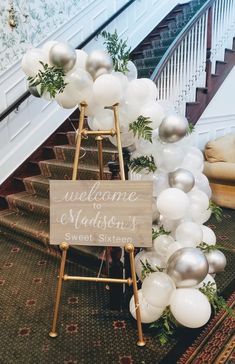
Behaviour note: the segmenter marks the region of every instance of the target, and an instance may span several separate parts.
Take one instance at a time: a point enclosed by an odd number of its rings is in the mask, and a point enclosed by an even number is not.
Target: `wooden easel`
[[[123,279],[90,277],[72,276],[65,274],[65,268],[67,252],[69,248],[69,244],[65,242],[61,242],[60,247],[62,254],[57,286],[53,319],[52,328],[49,334],[50,337],[54,338],[58,336],[57,329],[57,325],[60,301],[61,299],[62,285],[63,281],[68,281],[72,280],[102,283],[112,283],[133,285],[134,300],[136,309],[136,314],[138,334],[137,346],[145,346],[145,341],[143,336],[139,303],[137,281],[136,276],[134,256],[134,244],[126,244],[125,251],[129,254],[131,273],[131,278]],[[114,129],[110,130],[94,131],[90,131],[84,128],[84,124],[86,104],[82,102],[81,107],[79,125],[77,133],[75,154],[72,178],[73,181],[77,180],[77,174],[79,165],[79,161],[82,138],[84,136],[95,135],[98,146],[98,158],[99,162],[100,178],[103,179],[103,149],[102,144],[103,136],[116,136],[117,142],[119,160],[121,180],[125,180],[124,164],[123,159],[118,113],[118,104],[113,105],[114,121]]]

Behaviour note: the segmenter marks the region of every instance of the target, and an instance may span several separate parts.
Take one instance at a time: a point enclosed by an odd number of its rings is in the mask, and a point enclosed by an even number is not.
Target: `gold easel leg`
[[[62,285],[64,274],[67,251],[69,246],[67,243],[62,243],[61,245],[60,243],[60,248],[62,251],[62,257],[61,262],[60,269],[57,286],[56,296],[54,312],[52,327],[52,329],[50,333],[49,334],[50,337],[54,338],[58,336],[58,333],[56,332],[57,322],[58,317],[59,307],[61,296]]]
[[[118,113],[118,104],[114,104],[116,105],[113,105],[114,116],[114,120],[116,133],[117,142],[118,150],[119,161],[120,171],[121,180],[125,180],[124,159],[123,161],[122,147],[121,142],[120,129]]]
[[[74,160],[73,169],[72,179],[74,182],[77,178],[78,167],[79,163],[80,151],[82,135],[82,131],[84,127],[84,121],[86,104],[82,102],[81,107],[80,116],[79,120],[79,124],[78,133],[76,141],[76,147]]]
[[[94,139],[97,141],[98,153],[98,159],[99,169],[100,179],[103,180],[103,143],[102,145],[103,138],[102,136],[98,136]]]
[[[145,346],[146,342],[144,340],[143,336],[141,318],[139,305],[138,290],[136,276],[135,266],[134,255],[134,248],[133,244],[128,244],[125,246],[125,250],[129,253],[130,258],[130,262],[132,278],[133,287],[134,299],[136,310],[137,327],[138,331],[138,338],[137,345],[140,346]]]

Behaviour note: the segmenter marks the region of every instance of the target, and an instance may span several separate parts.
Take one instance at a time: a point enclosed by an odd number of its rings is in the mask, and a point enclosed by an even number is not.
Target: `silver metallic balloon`
[[[168,175],[168,179],[170,187],[172,187],[177,188],[182,190],[186,193],[188,192],[194,187],[195,183],[195,179],[192,173],[188,170],[181,168],[179,168],[174,171],[169,173]]]
[[[54,45],[51,48],[49,52],[49,60],[51,64],[58,67],[62,67],[66,72],[72,69],[75,64],[76,60],[76,54],[75,49],[72,48],[69,44],[61,42],[59,42]]]
[[[187,132],[188,124],[186,119],[178,116],[176,115],[169,115],[164,118],[159,127],[159,137],[162,141],[166,142],[171,143],[177,142],[185,136]]]
[[[224,271],[225,267],[226,267],[227,261],[225,256],[221,251],[216,249],[217,250],[213,250],[208,253],[205,254],[206,257],[209,265],[209,274],[219,273],[220,272]]]
[[[38,91],[38,90],[36,86],[28,86],[28,91],[35,97],[36,97],[40,98],[41,96]]]
[[[88,55],[86,63],[86,70],[90,73],[93,78],[94,79],[95,79],[103,74],[107,73],[111,73],[112,69],[113,69],[113,65],[111,57],[105,52],[101,50],[94,50]]]
[[[185,288],[188,287],[192,287],[200,283],[205,278],[208,273],[209,266],[207,260],[205,256],[200,249],[188,247],[189,248],[183,248],[178,250],[173,254],[170,257],[167,263],[167,273],[174,281],[177,287]]]

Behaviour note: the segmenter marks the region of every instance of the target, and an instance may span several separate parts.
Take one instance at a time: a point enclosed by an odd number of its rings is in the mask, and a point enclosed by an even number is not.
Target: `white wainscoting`
[[[43,142],[74,110],[63,110],[54,102],[48,103],[45,101],[31,97],[21,105],[17,111],[12,113],[7,119],[0,123],[0,184],[36,149],[40,146]],[[124,38],[128,38],[128,42],[132,49],[150,32],[179,1],[175,0],[136,0],[133,4],[107,27],[108,32],[117,29],[118,33]],[[79,5],[82,3],[82,10],[77,14],[66,24],[49,35],[45,41],[52,39],[63,41],[68,41],[72,46],[76,46],[90,34],[107,19],[127,2],[127,0],[80,0]],[[2,111],[23,93],[26,89],[26,84],[25,77],[20,68],[20,62],[18,62],[0,76],[0,112]],[[101,38],[97,41],[93,40],[85,49],[88,51],[101,45]]]

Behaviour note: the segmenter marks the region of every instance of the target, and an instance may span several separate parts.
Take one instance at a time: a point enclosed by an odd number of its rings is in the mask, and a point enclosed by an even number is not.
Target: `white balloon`
[[[92,129],[95,130],[110,130],[114,128],[114,120],[113,111],[108,109],[100,109],[99,111],[98,109],[92,121]]]
[[[151,97],[151,93],[147,85],[142,82],[141,79],[136,79],[129,82],[128,89],[127,87],[125,98],[127,102],[131,102],[135,101],[137,103],[142,103],[139,105],[142,105],[147,102],[150,101],[152,101]]]
[[[176,228],[175,235],[177,241],[182,244],[183,247],[195,247],[201,243],[202,242],[203,234],[201,226],[193,222],[187,221],[189,222],[184,222],[182,223]]]
[[[134,138],[132,133],[128,132],[122,132],[120,133],[121,139],[121,143],[123,148],[130,146],[134,143]],[[109,139],[112,144],[116,146],[117,146],[117,142],[116,137],[114,137],[110,136]]]
[[[127,70],[126,75],[129,81],[133,80],[137,78],[138,73],[137,69],[135,65],[132,61],[128,61],[127,66],[128,72]]]
[[[189,170],[192,172],[202,172],[202,171],[204,167],[204,158],[202,153],[198,148],[194,147],[190,147],[187,152],[183,161],[181,167]]]
[[[158,102],[154,101],[151,101],[144,104],[140,110],[140,114],[145,117],[148,117],[152,122],[150,126],[154,129],[158,127],[161,123],[163,119],[166,115],[164,110],[160,104]],[[148,93],[151,95],[151,92]]]
[[[136,273],[139,279],[142,280],[142,274],[143,266],[141,262],[142,261],[144,261],[141,259],[144,259],[144,254],[145,256],[146,252],[147,251],[143,250],[141,251],[135,255],[135,267]]]
[[[158,100],[158,102],[163,108],[164,109],[166,114],[169,115],[175,114],[175,110],[174,106],[170,101],[166,100],[160,100],[162,99]],[[186,138],[181,139],[183,140]]]
[[[215,245],[216,243],[216,236],[213,230],[210,228],[204,225],[201,225],[201,227],[203,234],[202,241],[207,244],[210,245]]]
[[[118,79],[121,85],[122,89],[122,91],[125,91],[127,89],[129,82],[127,76],[126,76],[121,72],[117,72],[113,71],[112,74],[112,75]]]
[[[142,292],[143,296],[148,303],[155,307],[160,307],[165,308],[170,302],[172,294],[175,290],[175,285],[173,281],[166,273],[158,272],[154,272],[147,276],[144,280],[142,286]]]
[[[136,150],[143,155],[151,155],[153,150],[153,144],[150,142],[141,138],[139,139],[136,138],[135,140]]]
[[[177,250],[182,249],[183,246],[178,242],[176,241],[170,245],[169,246],[167,250],[166,257],[167,262],[171,256],[172,255],[177,251]]]
[[[164,310],[164,308],[160,308],[151,306],[144,298],[142,293],[142,289],[138,290],[138,295],[140,312],[141,320],[142,323],[150,323],[156,321],[162,314]],[[130,312],[135,319],[136,319],[136,310],[134,298],[134,294],[130,301],[129,306]]]
[[[65,81],[74,93],[75,96],[78,92],[78,95],[83,90],[89,87],[91,88],[93,84],[93,80],[90,74],[86,71],[82,69],[75,69],[67,74],[65,78]]]
[[[166,173],[157,170],[154,174],[153,177],[153,196],[158,196],[162,193],[161,192],[170,187],[168,181],[168,176]]]
[[[88,55],[85,51],[80,49],[77,49],[75,50],[76,54],[76,61],[74,66],[74,70],[75,69],[79,68],[85,70],[86,68],[86,63]]]
[[[209,302],[206,296],[198,290],[193,288],[181,288],[176,290],[172,295],[170,305],[170,309],[173,315],[177,321],[181,324],[186,327],[193,328],[198,328],[206,324],[210,318],[211,314],[211,307]]]
[[[203,210],[198,205],[194,204],[193,203],[190,207],[189,212],[194,222],[198,223],[197,224],[201,225],[208,221],[211,215],[211,209]]]
[[[155,270],[158,268],[165,268],[166,266],[166,262],[165,258],[161,255],[157,254],[156,251],[151,248],[151,250],[146,252],[142,257],[141,259],[145,265],[147,263],[151,265],[151,267]]]
[[[209,183],[208,178],[202,173],[194,173],[195,181],[195,185],[194,189],[198,189],[202,191],[207,194],[208,198],[210,199],[212,195],[212,192]]]
[[[155,100],[156,102],[156,100],[158,96],[158,90],[155,83],[151,80],[148,78],[141,78],[140,80],[147,86],[150,92],[151,96],[154,102]],[[159,102],[158,105],[162,106]],[[164,112],[165,110],[163,106]]]
[[[121,100],[122,92],[121,84],[117,78],[110,74],[106,74],[102,75],[96,79],[93,85],[93,91],[96,102],[102,106],[111,106],[117,103]]]
[[[173,220],[175,220],[183,218],[186,213],[189,206],[189,200],[187,195],[182,191],[176,188],[169,188],[165,190],[159,195],[157,202],[157,207],[160,213],[161,214],[168,219]]]
[[[120,103],[120,111],[122,108],[122,112],[125,114],[125,118],[128,124],[136,120],[140,114],[141,105],[139,101],[132,98],[133,99],[126,100],[126,99]]]
[[[71,109],[77,106],[77,100],[71,95],[69,87],[65,86],[65,88],[63,92],[62,93],[58,93],[55,97],[55,99],[60,106],[66,109]]]
[[[196,205],[202,210],[204,210],[208,209],[209,205],[209,199],[207,195],[202,191],[194,189],[196,190],[192,191],[191,191],[187,194],[191,204]]]
[[[44,63],[45,64],[47,60],[46,59],[45,53],[40,49],[34,48],[32,48],[25,53],[22,59],[21,66],[23,70],[27,76],[35,77],[39,70],[43,70],[43,66],[39,63],[40,61]]]
[[[153,241],[153,245],[156,252],[157,253],[160,255],[166,256],[168,251],[169,246],[174,243],[174,239],[169,235],[160,235]]]
[[[54,45],[58,43],[57,41],[48,41],[45,43],[44,44],[41,49],[43,50],[41,51],[43,51],[46,58],[46,63],[50,65],[51,65],[49,61],[49,54],[50,50]]]
[[[213,277],[211,276],[213,275],[208,274],[207,275],[204,280],[197,285],[191,288],[202,288],[204,284],[205,285],[206,285],[210,282],[212,285],[213,283],[213,287],[216,291],[217,290],[217,286],[215,281]]]
[[[171,144],[166,144],[164,145],[163,145],[161,150],[161,154],[159,154],[155,161],[158,167],[168,172],[174,171],[176,168],[180,166],[183,160],[184,156],[183,150],[179,147],[177,145]]]

